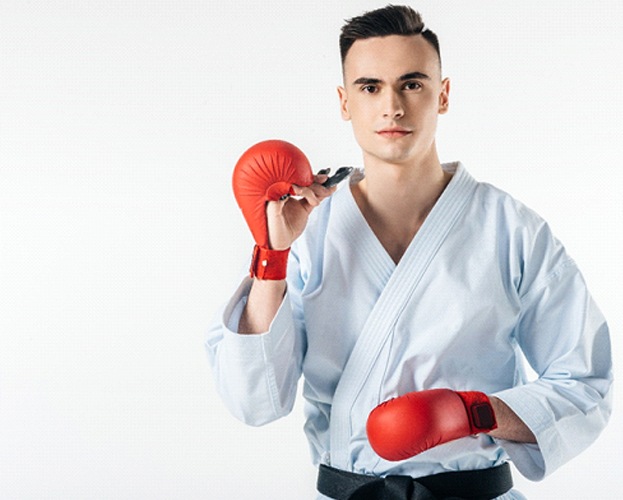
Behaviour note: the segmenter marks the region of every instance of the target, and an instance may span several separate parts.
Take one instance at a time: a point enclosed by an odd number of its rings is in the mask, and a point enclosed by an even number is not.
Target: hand
[[[290,247],[295,240],[300,236],[306,226],[309,215],[313,209],[319,205],[321,201],[333,194],[337,187],[326,188],[321,185],[329,177],[324,174],[314,176],[314,181],[309,187],[292,186],[296,199],[291,196],[279,201],[272,201],[267,203],[266,212],[270,248],[276,250],[284,250]]]
[[[309,161],[301,150],[289,143],[279,140],[268,140],[256,144],[243,153],[235,166],[232,181],[234,194],[256,243],[253,252],[250,269],[250,276],[262,280],[284,280],[286,276],[289,250],[291,244],[301,233],[306,225],[309,212],[324,198],[333,192],[316,182],[324,178],[313,175]],[[267,208],[270,203],[270,223],[273,235],[269,234],[269,214]],[[291,194],[301,198],[297,200],[287,199]]]
[[[447,389],[434,389],[424,391],[412,392],[380,404],[370,413],[367,423],[367,432],[370,444],[377,454],[387,460],[395,461],[406,459],[443,443],[481,432],[489,432],[497,427],[495,415],[488,397],[480,392],[457,392]]]

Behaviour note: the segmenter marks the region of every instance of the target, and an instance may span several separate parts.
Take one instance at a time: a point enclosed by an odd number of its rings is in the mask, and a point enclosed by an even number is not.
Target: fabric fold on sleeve
[[[507,452],[520,473],[530,480],[538,481],[550,474],[592,444],[606,424],[610,415],[611,397],[610,393],[599,403],[586,413],[580,412],[570,412],[564,419],[556,410],[556,404],[548,404],[548,397],[552,390],[539,381],[496,393],[493,395],[505,402],[529,428],[536,437],[537,444],[513,442],[501,439],[496,439]]]
[[[573,262],[566,259],[523,298],[523,312],[516,329],[516,339],[528,362],[537,374],[537,379],[493,394],[505,402],[534,433],[538,446],[505,441],[501,443],[521,473],[530,480],[540,480],[579,454],[595,441],[608,422],[612,409],[612,371],[611,348],[607,323],[587,290],[583,277]]]
[[[295,334],[290,302],[287,292],[267,332],[256,334],[237,334],[237,328],[253,281],[247,276],[229,302],[219,311],[207,335],[205,345],[215,378],[217,389],[225,404],[233,415],[245,423],[257,426],[265,424],[287,415],[292,409],[296,393],[297,383],[301,373],[302,353],[300,342]]]

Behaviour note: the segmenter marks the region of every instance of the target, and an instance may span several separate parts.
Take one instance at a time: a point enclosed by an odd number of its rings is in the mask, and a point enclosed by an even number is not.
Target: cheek
[[[355,106],[349,106],[347,111],[348,115],[348,120],[350,120],[352,128],[356,132],[365,128],[365,124],[367,121],[361,111]]]
[[[357,102],[351,102],[348,109],[351,121],[352,121],[353,127],[363,129],[373,126],[377,113],[372,103],[366,103],[364,106]]]
[[[357,142],[361,145],[365,144],[368,140],[367,138],[366,129],[360,124],[355,121],[351,121],[352,129],[353,134]]]

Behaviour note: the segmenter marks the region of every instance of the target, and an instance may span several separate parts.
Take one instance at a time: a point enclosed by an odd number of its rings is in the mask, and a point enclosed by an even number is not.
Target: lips
[[[398,138],[403,137],[412,133],[410,130],[400,127],[390,127],[392,128],[387,128],[379,130],[375,133],[383,137],[390,138]]]

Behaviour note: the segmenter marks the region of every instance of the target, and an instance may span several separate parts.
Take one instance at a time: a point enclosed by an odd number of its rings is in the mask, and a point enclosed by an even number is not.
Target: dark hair
[[[347,20],[341,31],[339,42],[342,64],[343,65],[348,52],[355,41],[362,39],[392,35],[402,35],[406,36],[421,34],[435,49],[441,65],[441,57],[438,39],[436,34],[425,27],[420,14],[408,6],[391,5],[367,12],[360,16]]]

